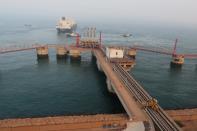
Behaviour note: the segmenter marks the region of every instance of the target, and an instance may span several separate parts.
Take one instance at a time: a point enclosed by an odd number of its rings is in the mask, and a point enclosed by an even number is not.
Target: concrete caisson
[[[81,59],[81,52],[79,50],[75,49],[73,49],[69,50],[69,52],[70,58],[72,62],[76,61],[80,61]]]
[[[70,51],[69,49],[69,53],[71,57],[80,57],[81,56],[81,52],[79,50],[75,49],[71,49]]]
[[[43,58],[48,58],[48,46],[44,46],[36,48],[37,56],[38,59]]]
[[[184,56],[182,55],[174,55],[173,57],[172,55],[172,60],[170,64],[170,65],[172,68],[177,67],[182,67],[182,66],[184,63]]]
[[[67,54],[67,49],[63,46],[57,46],[56,49],[56,55],[58,59],[65,58]]]

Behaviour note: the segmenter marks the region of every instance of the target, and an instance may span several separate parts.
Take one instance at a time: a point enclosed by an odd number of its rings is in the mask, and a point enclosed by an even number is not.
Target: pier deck
[[[130,119],[138,120],[142,122],[144,123],[144,124],[145,130],[152,130],[157,129],[161,131],[180,131],[181,129],[165,112],[157,103],[157,101],[148,94],[143,88],[128,72],[123,69],[123,67],[116,63],[109,63],[102,50],[94,50],[94,53],[97,59],[97,64],[99,63],[107,77],[111,82],[114,90],[125,109]],[[148,126],[146,127],[147,123],[146,125],[144,122],[148,122]],[[153,121],[154,125],[152,123]]]
[[[112,82],[115,88],[114,89],[123,105],[127,112],[131,120],[133,119],[134,120],[144,121],[148,121],[148,119],[145,114],[139,107],[138,103],[136,103],[136,101],[133,96],[129,94],[124,84],[122,83],[117,75],[113,70],[113,69],[110,62],[109,64],[108,60],[107,62],[102,51],[100,50],[94,50],[94,54],[97,59],[99,62],[108,79]]]

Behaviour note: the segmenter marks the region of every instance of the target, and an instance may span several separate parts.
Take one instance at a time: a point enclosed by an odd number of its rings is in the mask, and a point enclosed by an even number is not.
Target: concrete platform
[[[34,118],[14,119],[10,119],[0,120],[0,131],[102,131],[108,131],[112,130],[114,131],[119,130],[123,130],[126,126],[126,124],[128,120],[128,118],[126,114],[98,114],[100,115],[96,115],[76,116],[62,116],[52,117]]]

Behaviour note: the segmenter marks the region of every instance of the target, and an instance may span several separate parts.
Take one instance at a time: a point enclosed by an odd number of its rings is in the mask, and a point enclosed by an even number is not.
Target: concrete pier
[[[144,131],[153,131],[157,130],[164,131],[164,130],[169,131],[181,131],[180,127],[170,118],[158,104],[154,102],[154,98],[150,96],[136,80],[124,69],[121,64],[123,62],[114,63],[111,58],[110,60],[106,60],[106,58],[103,51],[102,50],[98,50],[94,49],[94,54],[98,62],[101,67],[107,78],[108,88],[109,89],[112,87],[115,93],[118,97],[129,117],[129,122],[127,123],[127,127],[125,131],[127,130],[131,131],[135,130]],[[143,103],[149,104],[147,105],[149,106],[144,106]]]
[[[170,64],[171,67],[174,68],[178,67],[182,67],[182,66],[184,63],[184,56],[180,55],[174,55],[172,58],[172,60]]]
[[[69,51],[70,59],[70,60],[73,64],[73,62],[76,63],[80,63],[81,59],[81,54],[80,50],[74,49],[70,49]]]
[[[69,53],[71,57],[80,57],[81,56],[81,52],[79,50],[75,49],[71,49],[70,51],[69,49]]]
[[[56,55],[58,59],[61,58],[65,58],[67,54],[67,49],[63,46],[57,46],[56,49]]]
[[[145,114],[138,106],[135,99],[130,95],[125,86],[120,80],[118,76],[116,75],[111,66],[109,62],[105,60],[105,57],[103,56],[103,52],[102,52],[99,50],[94,50],[94,55],[96,56],[97,60],[100,64],[99,64],[104,72],[107,78],[110,79],[110,83],[113,83],[113,89],[116,93],[120,100],[127,113],[129,116],[129,117],[131,121],[134,117],[138,119],[138,120],[145,121],[147,120],[147,118]]]
[[[37,57],[38,59],[43,58],[48,58],[48,46],[42,46],[44,47],[40,47],[36,48],[37,53]]]

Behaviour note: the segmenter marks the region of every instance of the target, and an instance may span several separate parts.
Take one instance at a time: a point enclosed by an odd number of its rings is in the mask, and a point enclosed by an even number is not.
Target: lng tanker
[[[60,33],[60,32],[67,33],[69,35],[75,34],[74,33],[75,31],[77,26],[76,22],[74,20],[63,17],[58,21],[58,22],[56,26],[57,31]]]

